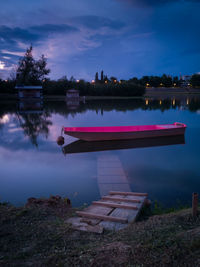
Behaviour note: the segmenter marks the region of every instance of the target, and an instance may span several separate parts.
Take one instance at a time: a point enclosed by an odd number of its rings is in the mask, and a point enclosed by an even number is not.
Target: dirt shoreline
[[[144,220],[131,224],[125,229],[118,232],[105,232],[101,235],[92,233],[75,231],[71,227],[66,221],[67,219],[75,214],[76,209],[71,208],[63,198],[58,206],[55,199],[40,205],[39,202],[32,199],[28,205],[17,208],[12,206],[1,204],[0,207],[0,266],[107,266],[200,266],[200,214],[196,219],[192,218],[190,209],[180,211],[168,214],[151,216]]]

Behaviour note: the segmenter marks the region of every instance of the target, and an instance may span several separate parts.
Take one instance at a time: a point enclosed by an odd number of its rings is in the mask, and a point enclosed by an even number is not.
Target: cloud
[[[20,40],[24,41],[27,40],[31,40],[33,41],[38,39],[38,35],[35,34],[30,32],[29,30],[20,28],[19,27],[13,28],[3,25],[4,26],[0,26],[0,29],[1,43],[5,42],[3,41],[11,42],[12,44],[13,40]]]
[[[79,27],[84,27],[90,29],[94,29],[92,30],[103,28],[108,28],[114,30],[118,30],[124,27],[125,25],[122,21],[116,20],[115,20],[108,18],[97,16],[87,15],[89,16],[80,16],[70,19],[70,21],[76,25],[79,25]]]
[[[149,7],[160,6],[172,3],[175,3],[180,2],[178,3],[189,2],[200,3],[200,0],[116,0],[133,6],[142,7]]]
[[[93,15],[89,15],[85,16],[78,16],[67,19],[65,24],[50,24],[32,25],[26,28],[2,26],[0,28],[0,48],[1,46],[0,55],[1,63],[6,65],[3,71],[10,70],[17,63],[19,56],[23,56],[26,49],[31,43],[34,48],[33,52],[34,56],[38,57],[43,53],[48,59],[48,63],[53,72],[56,65],[58,72],[63,68],[63,64],[66,64],[70,60],[85,53],[86,51],[95,49],[99,47],[104,43],[106,39],[121,35],[126,29],[126,25],[121,21]],[[59,68],[58,64],[62,64],[62,68]]]
[[[36,33],[41,37],[44,35],[55,34],[63,33],[65,34],[73,32],[79,31],[78,28],[65,24],[59,24],[61,25],[53,24],[46,24],[38,26],[33,26],[29,28],[29,31]]]
[[[1,71],[4,71],[4,73],[11,70],[15,67],[16,62],[18,61],[19,57],[23,56],[26,49],[30,44],[37,46],[41,45],[41,42],[48,40],[49,36],[53,36],[61,34],[65,36],[70,33],[79,32],[77,28],[64,24],[59,25],[49,24],[45,24],[40,26],[32,26],[27,28],[13,27],[9,27],[5,25],[0,26],[0,56],[1,66]],[[42,54],[45,52],[43,50]]]

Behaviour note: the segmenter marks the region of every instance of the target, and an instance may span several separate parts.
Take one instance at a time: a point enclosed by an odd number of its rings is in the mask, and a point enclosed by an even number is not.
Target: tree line
[[[32,54],[33,47],[31,45],[26,51],[24,57],[20,58],[18,64],[15,76],[7,80],[0,79],[0,93],[15,93],[15,85],[42,85],[44,90],[44,94],[49,95],[65,95],[66,90],[74,88],[80,90],[80,95],[103,96],[142,96],[145,92],[145,87],[178,87],[183,84],[183,80],[176,77],[172,77],[169,75],[164,74],[161,76],[144,76],[141,78],[134,77],[128,80],[119,80],[113,76],[109,77],[105,75],[103,69],[99,76],[97,71],[94,78],[90,83],[84,80],[76,80],[73,76],[69,79],[65,76],[60,79],[56,80],[52,80],[46,77],[50,73],[50,69],[47,68],[47,59],[42,55],[39,60],[35,60]],[[200,74],[194,74],[191,78],[187,85],[189,86],[198,87],[200,86]]]

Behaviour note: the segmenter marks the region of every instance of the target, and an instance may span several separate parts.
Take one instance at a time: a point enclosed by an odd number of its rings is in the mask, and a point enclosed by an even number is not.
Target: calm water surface
[[[99,199],[105,190],[114,189],[125,190],[119,174],[118,180],[108,178],[108,183],[104,179],[103,184],[98,180],[99,170],[99,162],[103,159],[107,161],[118,160],[121,165],[121,169],[125,174],[125,183],[132,191],[145,192],[149,193],[149,198],[153,201],[157,200],[165,207],[190,204],[192,192],[200,192],[200,100],[196,98],[182,99],[155,100],[149,99],[144,100],[90,101],[85,104],[71,105],[64,102],[47,102],[40,106],[40,104],[24,106],[16,103],[1,103],[0,112],[0,201],[7,201],[17,205],[23,205],[29,197],[48,197],[52,195],[60,195],[70,198],[74,207]],[[74,143],[75,139],[65,136],[65,146],[59,147],[56,143],[56,139],[60,134],[62,126],[101,126],[134,125],[172,123],[178,121],[188,125],[185,136],[185,141],[181,138],[176,139],[158,140],[154,142],[124,143],[94,145],[79,143]],[[103,151],[94,151],[103,149],[108,149]],[[81,149],[87,152],[80,153]]]

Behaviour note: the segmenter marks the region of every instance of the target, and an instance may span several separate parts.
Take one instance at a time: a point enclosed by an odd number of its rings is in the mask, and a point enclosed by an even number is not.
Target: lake
[[[200,192],[200,97],[180,97],[179,98],[167,99],[95,100],[86,101],[86,103],[67,103],[63,101],[55,101],[31,103],[1,102],[0,109],[0,201],[7,201],[17,206],[24,205],[29,197],[48,197],[52,195],[57,195],[70,198],[73,206],[80,206],[98,199],[109,190],[129,190],[139,192],[147,192],[151,201],[158,201],[164,207],[171,207],[183,205],[191,205],[192,192]],[[80,142],[71,137],[65,136],[65,145],[59,147],[56,142],[57,137],[61,135],[61,126],[105,126],[128,125],[163,124],[174,122],[184,122],[187,126],[185,137],[171,138],[146,141],[137,141],[95,144]],[[110,174],[108,166],[112,169]]]

